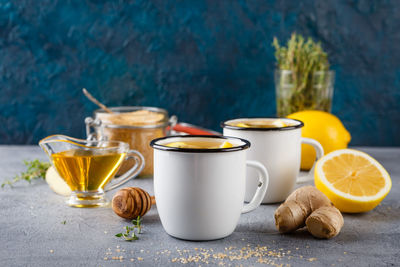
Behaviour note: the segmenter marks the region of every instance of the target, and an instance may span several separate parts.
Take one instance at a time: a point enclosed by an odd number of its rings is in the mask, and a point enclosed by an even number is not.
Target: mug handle
[[[316,153],[316,159],[312,167],[306,175],[298,177],[296,182],[299,183],[304,183],[313,180],[313,176],[315,164],[324,154],[324,150],[320,143],[319,142],[315,140],[310,138],[306,138],[302,137],[301,139],[301,143],[310,145],[315,149]]]
[[[129,170],[124,174],[118,178],[114,180],[114,179],[109,183],[110,187],[109,185],[104,191],[107,192],[125,183],[131,179],[135,178],[143,169],[145,165],[145,161],[144,158],[141,153],[135,150],[129,150],[125,159],[125,160],[130,159],[134,159],[135,161],[135,165]],[[113,184],[113,180],[115,181]]]
[[[269,182],[269,176],[267,170],[264,165],[257,161],[248,160],[247,159],[246,164],[250,167],[256,168],[259,173],[259,183],[256,191],[251,201],[243,206],[242,213],[246,213],[252,211],[258,207],[261,203],[266,193]]]

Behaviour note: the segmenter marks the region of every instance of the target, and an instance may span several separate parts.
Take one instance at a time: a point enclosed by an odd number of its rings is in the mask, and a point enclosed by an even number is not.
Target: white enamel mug
[[[241,118],[222,122],[224,136],[231,136],[245,139],[250,141],[252,145],[247,154],[248,160],[256,160],[262,163],[268,170],[270,179],[268,189],[262,203],[274,203],[284,201],[293,190],[296,183],[311,181],[313,178],[313,167],[307,175],[299,177],[301,158],[301,144],[309,144],[316,150],[317,160],[324,155],[323,147],[315,139],[305,138],[301,138],[301,128],[305,125],[301,121],[283,118],[278,119],[291,126],[268,128],[249,128],[232,126],[239,122],[248,121],[272,120],[273,121],[278,118]],[[245,201],[249,201],[257,188],[258,174],[252,170],[247,170]]]
[[[174,136],[155,139],[150,144],[154,149],[154,189],[158,212],[164,229],[171,236],[187,240],[211,240],[223,238],[229,235],[234,231],[241,213],[249,212],[255,209],[260,205],[268,186],[268,174],[266,168],[259,162],[246,160],[246,150],[251,146],[247,140],[232,137],[212,136],[188,136]],[[226,140],[235,146],[230,148],[198,149],[179,148],[165,146],[169,143],[186,141],[217,141],[222,143]],[[244,201],[246,178],[246,166],[253,168],[257,173],[258,185],[249,203],[245,205]]]

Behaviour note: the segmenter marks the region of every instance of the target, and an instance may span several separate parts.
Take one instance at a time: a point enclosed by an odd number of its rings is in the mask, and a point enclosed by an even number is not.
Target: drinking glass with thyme
[[[277,38],[274,38],[273,45],[275,49],[275,55],[277,62],[277,69],[275,72],[275,80],[277,104],[277,116],[283,117],[295,112],[303,110],[321,110],[330,113],[333,93],[334,72],[329,69],[330,65],[328,59],[327,53],[323,51],[320,43],[314,42],[311,38],[305,39],[300,34],[293,33],[286,46],[281,46]]]

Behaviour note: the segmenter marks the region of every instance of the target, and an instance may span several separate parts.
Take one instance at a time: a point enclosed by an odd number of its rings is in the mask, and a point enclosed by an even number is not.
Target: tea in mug
[[[54,166],[60,175],[66,182],[72,191],[95,191],[99,189],[103,189],[106,184],[112,179],[118,170],[126,155],[126,153],[113,153],[102,151],[98,151],[79,149],[74,149],[52,154],[51,156]]]
[[[173,142],[166,144],[166,146],[171,147],[183,148],[196,149],[209,149],[224,148],[228,148],[233,147],[233,145],[227,141],[222,142],[214,141],[201,141],[197,140],[195,141],[185,141]]]
[[[262,119],[258,120],[245,120],[237,122],[233,122],[228,125],[239,127],[248,128],[278,128],[292,126],[292,124],[282,121],[284,120],[276,119]]]

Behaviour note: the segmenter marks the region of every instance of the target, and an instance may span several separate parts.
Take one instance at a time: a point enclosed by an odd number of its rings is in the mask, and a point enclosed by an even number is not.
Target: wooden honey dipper
[[[112,207],[115,213],[119,216],[126,219],[135,219],[139,216],[143,216],[150,210],[151,206],[155,204],[155,200],[154,196],[150,196],[149,193],[142,189],[137,187],[128,187],[120,190],[115,194],[112,200]]]

